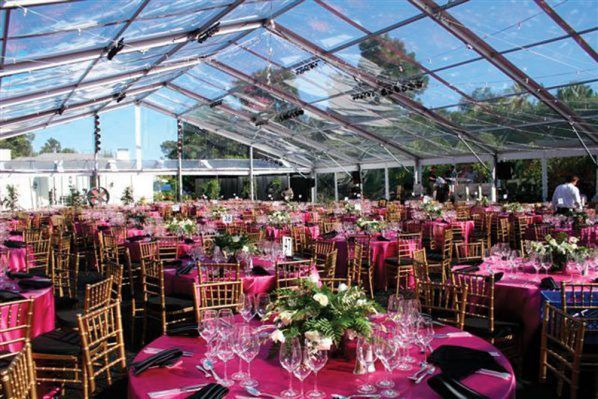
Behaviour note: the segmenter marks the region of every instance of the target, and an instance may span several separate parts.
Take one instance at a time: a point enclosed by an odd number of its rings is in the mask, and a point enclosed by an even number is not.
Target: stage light
[[[125,44],[124,42],[124,38],[121,38],[117,43],[112,45],[108,50],[107,57],[108,60],[111,60],[124,48]]]

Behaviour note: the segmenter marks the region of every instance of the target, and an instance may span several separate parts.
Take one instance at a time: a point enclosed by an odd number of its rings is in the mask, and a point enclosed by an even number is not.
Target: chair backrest
[[[558,381],[557,388],[558,397],[562,395],[563,384],[569,384],[569,398],[575,399],[577,395],[581,359],[583,352],[583,346],[585,327],[583,320],[574,317],[553,306],[549,302],[545,302],[540,351],[540,381],[546,381],[549,373]]]
[[[199,265],[199,283],[202,284],[216,282],[235,281],[240,279],[240,267],[239,263],[207,263]]]
[[[8,367],[0,372],[0,381],[2,388],[0,394],[3,398],[12,399],[37,399],[36,385],[35,366],[33,362],[30,344],[26,344],[24,348],[12,359]]]
[[[121,314],[120,307],[120,303],[116,302],[83,315],[78,315],[78,324],[81,341],[83,360],[83,365],[86,369],[90,388],[90,392],[94,392],[96,384],[95,378],[102,374],[109,373],[113,367],[117,366],[124,370],[126,366],[125,349]]]
[[[28,270],[33,269],[44,269],[47,273],[49,266],[50,262],[51,246],[51,239],[47,238],[34,241],[27,241],[27,250],[28,254],[27,258],[28,262]]]
[[[324,263],[324,268],[320,272],[320,276],[326,278],[334,278],[336,273],[336,267],[338,252],[337,248],[327,254]]]
[[[463,329],[465,318],[465,313],[467,301],[467,286],[460,286],[452,284],[428,281],[420,281],[417,285],[417,294],[421,302],[422,310],[424,311],[443,323],[450,324],[459,328]]]
[[[411,258],[414,251],[422,248],[422,235],[421,231],[414,233],[399,233],[397,236],[397,255],[398,259]]]
[[[107,306],[110,302],[112,290],[112,276],[93,284],[88,284],[86,285],[84,301],[84,310],[83,308],[85,314],[94,310]]]
[[[363,257],[364,247],[359,243],[355,243],[353,246],[353,255],[350,259],[350,265],[349,274],[351,277],[351,281],[357,285],[357,286],[361,286],[362,280]]]
[[[28,243],[32,243],[32,242],[41,240],[42,238],[42,230],[38,228],[34,228],[32,229],[25,229],[23,232],[23,240]]]
[[[79,266],[79,255],[62,252],[56,252],[54,259],[54,263],[51,270],[51,277],[55,294],[61,297],[66,297],[75,298],[77,293],[78,272]]]
[[[139,244],[140,256],[141,260],[156,259],[158,258],[158,246],[156,242],[154,241],[150,241],[152,242],[139,242]]]
[[[229,308],[233,310],[239,309],[242,304],[241,299],[241,294],[243,291],[241,279],[234,281],[215,282],[199,284],[194,284],[194,297],[197,320],[201,320],[204,311],[212,309],[217,310],[225,308]]]
[[[278,262],[275,267],[276,289],[293,289],[301,286],[301,280],[309,277],[311,273],[312,264],[311,260],[302,260],[298,261],[290,261]]]
[[[471,317],[488,320],[488,332],[494,332],[494,324],[495,282],[493,274],[487,275],[481,275],[470,273],[462,273],[455,270],[452,274],[453,284],[465,289],[467,286],[467,305],[465,311],[466,317]]]
[[[0,358],[12,356],[12,352],[20,350],[24,344],[28,342],[30,338],[30,334],[33,309],[33,299],[27,299],[3,303],[0,306],[0,320],[3,320],[0,324]]]
[[[164,300],[164,283],[163,264],[158,260],[154,259],[141,263],[141,274],[142,286],[144,302],[146,302],[153,297],[160,297],[163,304]]]
[[[158,244],[158,256],[161,261],[171,261],[177,259],[180,242],[180,238],[173,236],[164,236],[160,237],[155,237]]]
[[[107,261],[105,265],[104,270],[104,274],[106,278],[112,278],[111,293],[111,302],[121,302],[122,296],[122,289],[123,281],[124,267],[123,266],[111,261]]]
[[[561,302],[563,311],[569,314],[580,314],[583,319],[586,323],[586,331],[592,334],[598,332],[598,317],[595,316],[598,311],[598,283],[575,283],[561,282]]]
[[[484,257],[485,246],[483,241],[477,241],[473,242],[467,242],[469,243],[461,242],[455,243],[455,250],[457,262],[476,261],[482,261]]]

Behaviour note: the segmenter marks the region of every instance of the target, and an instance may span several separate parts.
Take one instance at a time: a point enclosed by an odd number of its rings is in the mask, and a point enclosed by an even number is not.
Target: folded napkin
[[[172,364],[176,361],[182,356],[183,352],[177,348],[170,349],[164,350],[141,361],[133,363],[131,366],[133,370],[133,375],[138,375],[151,367],[163,367]]]
[[[186,398],[189,399],[220,399],[226,396],[229,391],[229,389],[221,385],[214,383],[210,383],[204,387],[199,391],[194,393]]]
[[[501,280],[504,275],[504,272],[496,272],[498,273],[494,273],[494,281],[497,282]]]
[[[337,236],[338,234],[339,233],[335,230],[333,230],[331,231],[323,234],[320,236],[326,239],[333,238]]]
[[[257,265],[258,266],[254,266],[251,271],[253,275],[258,276],[267,276],[271,274],[261,266]]]
[[[22,241],[9,240],[5,240],[4,243],[5,246],[9,248],[24,248],[26,247],[26,243]]]
[[[381,235],[377,237],[377,241],[387,242],[391,240]]]
[[[138,236],[133,236],[128,238],[127,240],[130,242],[137,242],[142,241],[147,239],[149,237],[146,235],[142,235]]]
[[[12,272],[10,271],[5,274],[11,279],[21,279],[32,278],[33,276],[34,275],[30,273],[18,272]]]
[[[193,244],[196,242],[193,239],[189,238],[185,238],[184,241],[185,244]]]
[[[4,303],[9,302],[21,300],[26,298],[18,293],[10,291],[4,290],[0,290],[0,303]]]
[[[594,283],[598,283],[598,278],[597,278],[592,281]]]
[[[558,284],[556,282],[553,277],[545,277],[544,279],[543,277],[539,285],[539,288],[543,290],[559,290],[560,288]]]
[[[199,337],[198,324],[188,323],[190,324],[181,324],[168,330],[167,333],[168,336],[178,336],[195,337]]]
[[[438,375],[431,377],[427,382],[432,389],[444,399],[485,399],[487,397],[475,391],[456,380],[444,374],[438,374]]]
[[[178,259],[176,260],[168,260],[163,262],[164,267],[167,268],[178,267],[182,265],[182,260]]]
[[[477,266],[469,266],[467,267],[461,268],[456,270],[457,272],[462,273],[474,273],[479,271],[481,269]]]
[[[195,267],[195,265],[193,264],[188,264],[177,268],[176,273],[177,276],[189,274]]]
[[[40,278],[38,279],[27,279],[21,280],[17,283],[21,288],[28,289],[38,289],[47,288],[52,286],[52,282],[50,279]]]
[[[439,367],[446,376],[457,379],[460,379],[472,374],[481,369],[485,369],[502,372],[507,372],[495,359],[490,353],[465,347],[450,345],[442,345],[432,352],[428,358],[429,362]]]
[[[22,235],[22,232],[17,230],[10,230],[9,233],[9,235],[20,235],[18,236]]]
[[[104,225],[98,225],[97,228],[98,231],[102,231],[109,230],[110,228],[110,226]]]

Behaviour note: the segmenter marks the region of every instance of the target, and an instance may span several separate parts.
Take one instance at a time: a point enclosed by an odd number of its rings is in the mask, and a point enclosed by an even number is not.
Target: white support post
[[[418,184],[421,184],[422,172],[422,166],[420,161],[419,160],[415,160],[414,169],[414,186]]]
[[[542,194],[542,201],[545,202],[548,200],[548,177],[547,164],[547,160],[545,156],[544,155],[541,159],[541,172]]]
[[[496,156],[495,156],[492,161],[491,170],[490,168],[491,176],[491,189],[490,198],[491,202],[496,202],[497,200],[497,160]]]
[[[385,193],[385,198],[386,200],[390,200],[390,196],[389,177],[389,171],[387,167],[385,167],[384,170],[384,175]]]
[[[136,104],[134,108],[135,115],[134,120],[135,118],[135,148],[136,170],[142,170],[142,160],[141,137],[141,108],[139,104]]]
[[[336,172],[333,173],[334,179],[334,193],[335,201],[337,201],[339,200],[338,183],[338,176]]]
[[[255,200],[254,185],[254,181],[253,160],[253,146],[249,146],[249,151],[250,165],[249,169],[250,189],[250,200],[253,201]]]
[[[183,130],[182,121],[178,119],[177,124],[177,184],[177,198],[180,203],[183,198],[183,190],[182,167],[182,163],[183,141]]]
[[[311,201],[312,203],[316,203],[317,197],[317,193],[318,189],[317,184],[317,174],[314,170],[311,175],[314,180],[314,187],[312,187],[311,192]]]

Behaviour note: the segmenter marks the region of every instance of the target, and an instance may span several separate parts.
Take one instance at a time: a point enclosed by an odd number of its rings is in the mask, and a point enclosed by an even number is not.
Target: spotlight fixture
[[[251,120],[254,124],[257,127],[265,125],[269,123],[269,121],[267,118],[263,118],[260,116],[254,116],[250,118],[252,119]]]
[[[94,114],[94,136],[95,152],[96,154],[100,153],[101,149],[101,135],[100,122],[100,118],[98,114]]]
[[[283,112],[277,115],[276,118],[279,122],[286,121],[284,120],[292,119],[304,114],[304,110],[299,108],[298,108]]]
[[[220,100],[217,100],[209,104],[209,106],[210,108],[214,108],[223,104],[223,100],[222,99],[218,99]]]
[[[183,123],[180,119],[178,120],[177,121],[177,153],[178,157],[182,157],[183,145]]]
[[[310,62],[296,68],[295,70],[295,74],[298,75],[302,74],[308,71],[317,67],[319,63],[320,60],[315,60]]]
[[[109,47],[107,55],[107,60],[111,60],[125,47],[124,38],[122,38],[116,43]]]
[[[126,97],[126,93],[122,92],[121,93],[117,93],[113,95],[114,100],[118,103],[119,103],[125,99]]]
[[[65,111],[67,109],[63,106],[62,106],[55,112],[59,115],[62,115]]]
[[[352,100],[359,100],[364,99],[375,96],[376,94],[375,90],[366,90],[368,91],[364,91],[357,93],[352,94]]]
[[[212,26],[204,31],[196,31],[192,32],[190,36],[195,38],[199,44],[203,43],[208,39],[217,33],[220,29],[220,22],[218,22]]]

